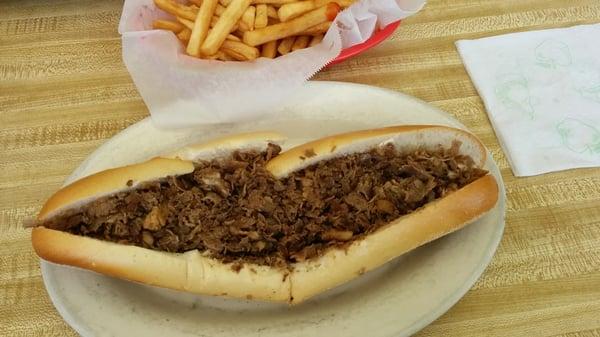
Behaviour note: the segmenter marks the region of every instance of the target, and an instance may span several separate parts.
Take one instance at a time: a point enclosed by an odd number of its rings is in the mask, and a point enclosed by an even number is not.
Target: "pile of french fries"
[[[227,61],[247,61],[262,57],[272,58],[321,43],[325,33],[340,10],[351,5],[356,0],[188,0],[185,4],[172,0],[154,0],[157,7],[174,16],[176,20],[155,20],[152,28],[172,31],[184,45],[188,55],[200,58]]]

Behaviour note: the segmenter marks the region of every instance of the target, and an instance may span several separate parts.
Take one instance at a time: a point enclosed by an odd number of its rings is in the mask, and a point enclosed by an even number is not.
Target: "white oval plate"
[[[409,253],[358,279],[296,307],[200,296],[132,283],[74,268],[41,262],[42,274],[48,292],[55,306],[67,322],[82,336],[370,336],[406,336],[416,332],[444,313],[464,295],[482,273],[492,258],[503,233],[505,200],[503,183],[497,167],[490,156],[486,166],[495,176],[501,187],[501,197],[495,209],[478,221],[459,231]],[[159,130],[147,119],[133,125],[112,138],[99,148],[68,178],[67,183],[100,170],[146,159],[183,144],[241,131],[262,130],[280,131],[290,137],[284,148],[318,137],[340,132],[397,124],[437,124],[465,128],[460,123],[439,110],[409,96],[369,86],[331,82],[309,82],[295,97],[268,119],[240,125],[212,126],[172,131]]]

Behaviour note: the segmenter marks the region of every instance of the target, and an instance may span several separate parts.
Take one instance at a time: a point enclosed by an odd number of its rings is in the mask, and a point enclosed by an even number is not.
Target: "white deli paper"
[[[343,48],[363,42],[369,38],[377,27],[381,27],[414,14],[423,7],[425,0],[363,0],[340,14],[320,45],[301,50],[273,59],[260,58],[251,62],[226,62],[198,59],[186,55],[183,46],[172,32],[161,30],[152,30],[152,23],[155,19],[171,17],[155,6],[152,0],[125,0],[118,32],[122,35],[123,60],[141,96],[149,109],[152,119],[156,126],[164,128],[179,128],[197,125],[247,121],[269,114],[270,108],[281,103],[301,85],[336,57]]]
[[[561,29],[553,29],[510,34],[474,40],[460,40],[456,44],[468,72],[484,103],[493,127],[516,176],[527,176],[574,168],[600,166],[600,24],[593,24]]]

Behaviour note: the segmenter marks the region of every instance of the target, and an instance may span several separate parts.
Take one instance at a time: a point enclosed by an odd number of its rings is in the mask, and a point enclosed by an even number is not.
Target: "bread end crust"
[[[64,187],[51,196],[46,202],[37,216],[37,220],[43,220],[54,215],[58,212],[74,207],[91,199],[95,199],[105,195],[116,193],[133,187],[142,182],[154,180],[165,177],[169,175],[178,175],[190,173],[194,170],[193,162],[177,159],[159,158],[157,157],[141,163],[110,169],[93,174],[78,180]]]

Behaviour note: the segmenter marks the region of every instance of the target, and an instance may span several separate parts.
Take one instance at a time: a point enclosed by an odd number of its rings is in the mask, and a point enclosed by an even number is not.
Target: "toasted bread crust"
[[[327,137],[303,144],[286,151],[270,161],[267,165],[267,169],[272,172],[274,176],[281,178],[293,172],[309,166],[319,161],[340,157],[352,153],[360,152],[384,143],[392,142],[402,149],[411,150],[420,147],[432,149],[439,145],[450,147],[454,141],[459,141],[461,145],[461,152],[471,156],[478,167],[482,167],[486,159],[486,149],[477,138],[463,130],[441,126],[423,125],[409,125],[407,126],[395,126],[369,130],[356,131]]]
[[[54,263],[73,266],[128,280],[161,287],[201,294],[284,302],[289,301],[290,291],[290,280],[287,276],[287,270],[245,263],[239,271],[234,270],[231,264],[226,264],[216,259],[202,255],[196,250],[180,254],[157,251],[135,246],[119,244],[41,227],[32,229],[32,244],[37,254],[43,259]]]
[[[155,158],[145,162],[107,170],[96,173],[76,181],[62,188],[49,198],[37,216],[37,220],[44,220],[59,212],[82,204],[100,197],[133,188],[141,182],[156,180],[171,175],[179,175],[189,173],[194,170],[193,162],[176,159],[159,158]]]
[[[198,144],[189,145],[170,153],[163,155],[163,157],[194,161],[202,159],[210,159],[216,157],[223,153],[227,154],[235,150],[258,149],[264,149],[268,143],[280,144],[285,141],[286,137],[276,132],[264,131],[259,132],[243,133],[219,138]]]

